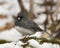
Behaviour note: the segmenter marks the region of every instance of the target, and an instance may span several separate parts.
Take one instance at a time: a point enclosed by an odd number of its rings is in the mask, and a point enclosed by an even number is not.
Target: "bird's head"
[[[25,13],[18,13],[18,14],[15,21],[15,25],[18,26],[22,24],[23,23],[25,22],[23,21],[27,21],[27,17],[26,17]]]
[[[19,21],[23,19],[26,19],[27,18],[25,14],[26,13],[18,13],[17,20]]]

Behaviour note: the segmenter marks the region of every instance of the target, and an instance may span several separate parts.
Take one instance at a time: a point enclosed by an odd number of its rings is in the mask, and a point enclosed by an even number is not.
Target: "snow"
[[[0,48],[23,48],[18,45],[14,45],[16,44],[13,42],[10,43],[0,44]]]
[[[21,11],[17,0],[1,0],[1,2],[7,2],[5,4],[1,5],[0,6],[0,14],[3,14],[1,13],[6,14],[7,14],[16,16],[17,14],[17,13]]]
[[[60,48],[60,46],[57,44],[52,45],[55,47],[53,48]]]
[[[57,19],[60,20],[60,14],[58,14]]]
[[[45,48],[43,47],[48,48],[49,46],[49,48],[53,47],[48,44],[50,43],[45,43],[41,46],[44,46],[41,48]]]
[[[52,48],[60,48],[60,45],[56,44],[47,43],[39,44],[39,42],[35,41],[37,40],[32,39],[28,41],[29,45],[33,46],[35,48],[49,48],[47,47]],[[3,44],[0,44],[0,48],[24,48],[20,45],[24,45],[22,44],[24,43],[20,44],[21,42],[22,41],[18,41],[16,42],[7,43]],[[29,47],[27,48],[32,48],[30,47]],[[19,44],[16,43],[18,42]]]
[[[57,44],[47,43],[39,44],[39,42],[35,41],[37,40],[32,39],[28,41],[30,43],[28,44],[36,48],[60,48],[60,46]]]
[[[57,1],[58,0],[54,0],[55,4]]]
[[[18,32],[15,28],[11,28],[13,29],[3,31],[1,32],[0,30],[0,40],[4,40],[11,41],[15,41],[19,40],[22,36],[22,34]]]
[[[44,6],[40,6],[36,4],[34,4],[34,6],[33,10],[35,15],[38,13],[42,13],[46,11],[45,7]]]
[[[11,23],[15,23],[13,21],[15,20],[11,17],[13,16],[17,16],[18,12],[20,12],[21,11],[17,0],[0,0],[0,2],[6,2],[2,5],[0,5],[0,14],[7,15],[7,18],[5,19],[0,19],[0,27],[5,27],[6,23],[9,23],[7,22]],[[24,44],[26,44],[21,41],[18,40],[22,38],[23,38],[22,34],[15,29],[15,27],[14,27],[9,30],[0,31],[0,40],[12,41],[13,42],[9,43],[0,44],[0,48],[23,48],[22,45]],[[37,16],[39,16],[35,19],[33,20],[38,24],[40,25],[38,26],[44,30],[44,26],[40,24],[43,24],[45,22],[46,18],[46,14],[42,14],[38,15],[37,13],[41,13],[45,11],[45,7],[43,5],[42,7],[37,5],[38,4],[35,4],[36,3],[40,3],[40,4],[44,3],[44,0],[34,0],[34,6],[33,10],[34,8],[34,14]],[[57,44],[47,43],[40,44],[37,40],[31,39],[26,42],[27,43],[28,41],[29,45],[30,45],[34,47],[35,48],[60,48],[60,45]],[[29,36],[29,37],[33,37],[40,38],[42,34],[42,32],[37,32],[34,34]],[[24,7],[29,11],[30,7],[29,5],[29,1],[27,2],[24,1],[26,0],[23,0]],[[60,15],[59,13],[57,18],[58,18],[59,21],[60,19]],[[54,6],[52,10],[53,11],[56,9],[55,6]],[[54,16],[54,19],[56,19],[56,16]],[[57,0],[54,0],[55,3]],[[48,1],[49,1],[50,0],[48,0]],[[48,8],[49,8],[49,7],[48,6]],[[29,48],[29,47],[28,46],[28,48]]]
[[[13,17],[12,17],[8,15],[6,19],[5,18],[6,22],[10,23],[11,21],[13,23],[14,20]]]
[[[56,44],[47,43],[43,43],[42,47],[40,48],[49,48],[47,47],[52,48],[60,48],[60,46]]]
[[[33,37],[40,38],[42,34],[42,32],[37,32],[34,34],[29,36],[29,37]]]
[[[34,18],[34,22],[36,22],[38,24],[43,24],[45,22],[46,18],[46,14],[43,14],[39,15],[35,20]]]
[[[4,15],[8,13],[8,11],[4,8],[0,6],[0,14],[4,14]]]
[[[60,20],[60,13],[56,14],[58,15],[54,14],[53,15],[53,19],[55,20],[57,20],[55,19]],[[57,17],[57,18],[56,19],[56,17]]]
[[[14,19],[10,16],[6,16],[8,17],[4,19],[0,19],[0,27],[5,27],[6,23],[13,23]]]
[[[0,27],[5,27],[6,22],[5,21],[5,20],[0,19]]]
[[[17,16],[17,14],[21,11],[19,5],[18,1],[17,0],[10,0],[10,3],[12,1],[12,6],[11,4],[12,8],[9,10],[12,15]]]
[[[43,25],[39,25],[39,27],[43,30],[45,30],[45,26]]]
[[[3,2],[5,0],[0,0],[0,2]]]
[[[44,2],[44,0],[34,0],[35,3],[38,3],[43,4]]]
[[[56,10],[56,6],[53,6],[52,11],[53,12]]]
[[[28,12],[30,9],[30,3],[28,2],[25,1],[27,0],[22,0],[23,2],[23,6],[24,4],[25,10],[26,8]]]
[[[36,3],[42,3],[40,4],[44,3],[44,0],[34,0],[34,9],[33,7],[34,13],[38,11],[38,12],[42,12],[46,10],[45,9],[44,7],[40,7],[35,4]],[[23,2],[23,6],[24,4],[25,10],[26,8],[28,12],[30,9],[30,4],[28,0],[28,2],[24,0],[22,0]]]
[[[25,43],[23,43],[23,42],[19,41],[15,43],[20,46]]]
[[[28,44],[36,48],[40,46],[40,45],[36,40],[32,39],[28,41],[30,43]]]

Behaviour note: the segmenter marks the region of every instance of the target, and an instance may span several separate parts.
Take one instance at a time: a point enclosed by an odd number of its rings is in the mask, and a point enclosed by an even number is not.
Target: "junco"
[[[43,31],[43,30],[39,28],[37,24],[34,22],[33,21],[33,20],[29,18],[23,13],[18,13],[17,19],[15,21],[15,28],[24,35],[29,35],[33,34],[38,31]]]

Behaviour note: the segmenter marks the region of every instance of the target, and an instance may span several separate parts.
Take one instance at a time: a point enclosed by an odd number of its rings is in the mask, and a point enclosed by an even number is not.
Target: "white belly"
[[[14,27],[18,30],[18,31],[24,35],[27,35],[34,34],[34,32],[30,30],[17,26]]]

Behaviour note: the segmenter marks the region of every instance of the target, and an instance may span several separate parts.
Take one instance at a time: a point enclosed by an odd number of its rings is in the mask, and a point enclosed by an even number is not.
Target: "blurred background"
[[[12,28],[14,25],[13,26],[14,22],[13,24],[14,20],[15,19],[11,18],[15,16],[16,18],[19,12],[25,13],[27,17],[31,18],[40,28],[44,30],[44,34],[43,32],[42,37],[47,38],[60,38],[60,0],[0,0],[0,23],[1,21],[0,26],[0,30],[5,30],[7,28],[8,29]],[[6,18],[6,16],[7,16],[7,17]],[[2,21],[3,21],[3,22],[2,23]],[[6,27],[5,26],[6,24]]]
[[[22,47],[29,48],[27,47],[34,48],[32,47],[37,48],[49,48],[47,47],[53,48],[51,47],[56,48],[60,48],[60,45],[56,45],[59,44],[60,44],[60,0],[0,0],[0,48],[13,48],[11,47],[16,48],[21,48],[19,47],[24,48]],[[27,17],[31,18],[43,31],[42,36],[39,31],[39,33],[36,33],[30,36],[24,37],[23,37],[21,33],[20,35],[20,31],[19,33],[15,28],[14,22],[15,22],[14,18],[12,17],[17,17],[17,16],[19,12],[24,13],[25,13]],[[41,37],[43,38],[40,38]],[[52,40],[49,40],[50,39]],[[41,44],[42,43],[44,44]]]
[[[18,0],[21,11],[21,12],[24,12],[27,15],[27,17],[29,17],[30,18],[33,19],[34,22],[36,22],[39,25],[40,28],[42,28],[45,32],[48,32],[49,35],[46,34],[46,33],[43,33],[44,38],[46,36],[46,37],[50,35],[51,37],[57,37],[57,38],[60,38],[60,35],[59,34],[60,34],[60,0]],[[47,36],[46,35],[47,35]]]

